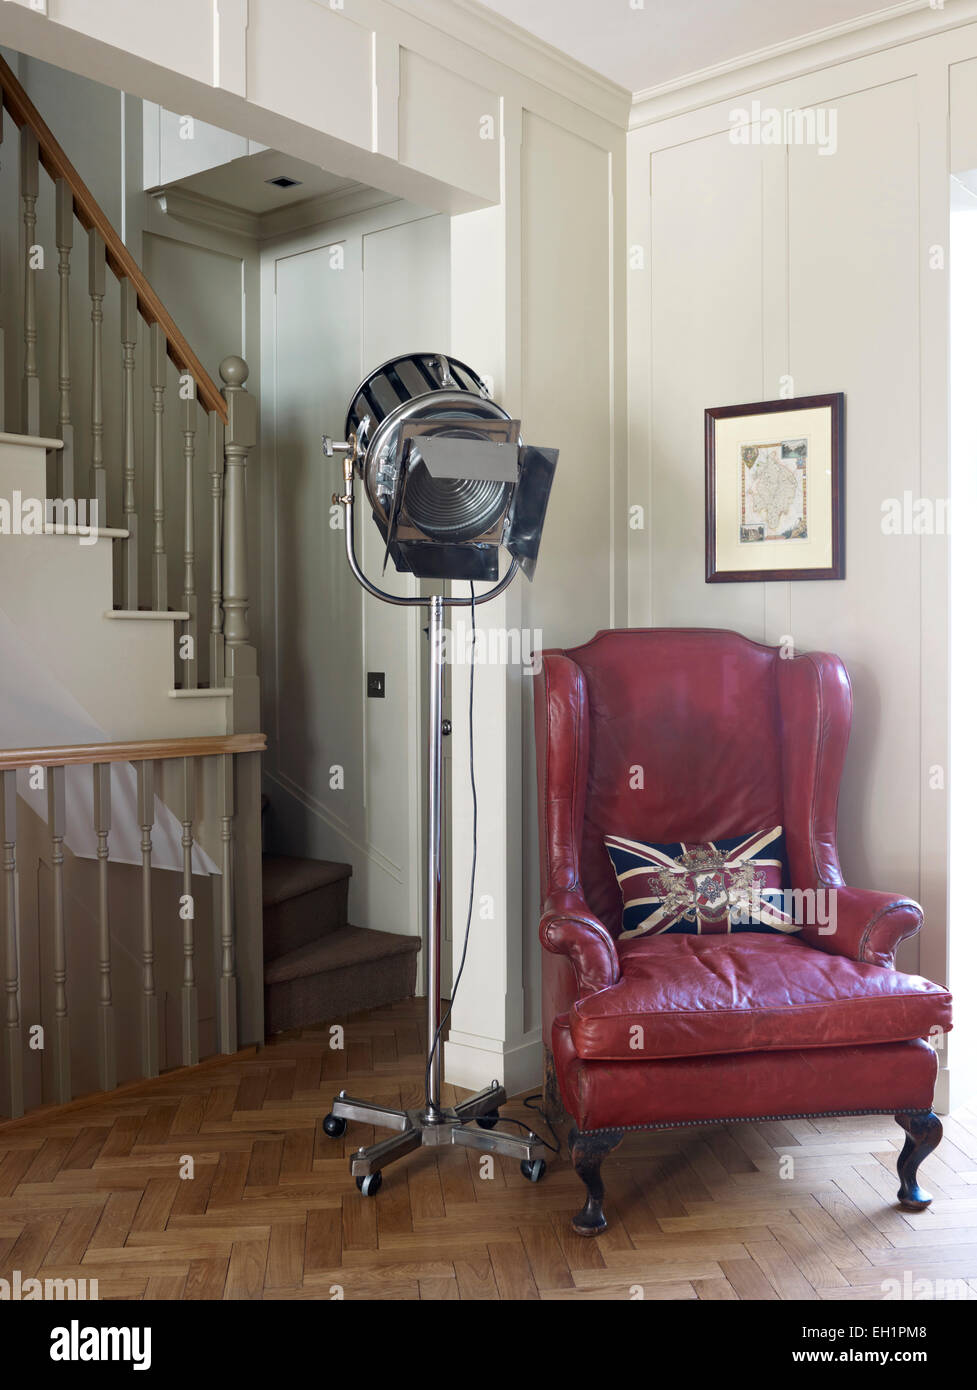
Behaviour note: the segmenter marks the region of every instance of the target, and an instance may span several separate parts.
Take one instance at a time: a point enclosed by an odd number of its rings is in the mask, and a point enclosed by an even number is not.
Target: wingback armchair
[[[891,1113],[906,1134],[898,1164],[900,1205],[918,1211],[932,1200],[917,1184],[917,1167],[943,1136],[932,1108],[938,1056],[929,1042],[950,1028],[950,995],[940,985],[894,970],[895,948],[922,928],[923,910],[909,898],[848,887],[842,876],[836,840],[837,803],[853,708],[848,673],[838,657],[815,652],[782,660],[780,651],[724,630],[629,629],[601,632],[584,646],[544,652],[535,691],[542,895],[543,1003],[548,1099],[560,1098],[572,1121],[570,1152],[587,1197],[572,1226],[583,1235],[605,1229],[601,1161],[632,1130],[785,1118]],[[801,913],[785,931],[700,934],[695,927],[622,937],[622,896],[603,838],[609,834],[651,844],[704,844],[782,826],[792,902],[830,904],[830,912]]]

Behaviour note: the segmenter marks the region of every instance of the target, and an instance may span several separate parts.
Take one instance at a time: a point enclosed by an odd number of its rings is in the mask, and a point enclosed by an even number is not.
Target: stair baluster
[[[208,442],[211,512],[211,561],[209,659],[209,683],[212,688],[224,686],[225,664],[222,596],[223,592],[222,538],[223,522],[224,424],[215,411],[210,417]]]
[[[159,323],[153,323],[150,330],[150,373],[153,398],[152,408],[154,429],[153,434],[153,545],[152,606],[154,610],[165,611],[168,606],[168,586],[165,538],[163,400],[166,383],[167,344],[165,335]]]
[[[184,689],[196,689],[198,682],[197,640],[198,636],[196,578],[194,485],[195,441],[197,421],[196,390],[190,380],[191,394],[184,402],[185,517],[184,522],[184,565],[183,608],[190,615],[184,626],[184,638],[189,640],[189,650],[182,663]]]
[[[16,816],[17,810],[16,771],[0,771],[0,836],[2,840],[4,888],[4,943],[5,947],[4,986],[5,994],[4,1047],[8,1097],[8,1113],[12,1119],[24,1114],[23,1056],[20,1023],[19,935],[16,851]]]
[[[181,995],[182,1007],[182,1060],[184,1065],[195,1065],[199,1060],[199,1027],[195,962],[194,906],[192,878],[193,828],[195,804],[194,760],[186,756],[182,761],[182,811],[183,891],[181,903],[181,915],[183,927],[183,979]]]
[[[218,756],[218,815],[220,820],[222,853],[220,895],[220,973],[218,991],[218,1018],[220,1051],[226,1055],[237,1050],[237,988],[235,964],[232,829],[234,813],[234,760],[230,755],[223,754]]]
[[[108,838],[111,826],[111,763],[94,763],[93,768],[93,807],[97,846],[96,853],[98,869],[98,961],[99,985],[97,1039],[99,1087],[107,1092],[117,1086],[117,1074],[111,976],[111,943],[109,913],[109,847]]]
[[[138,817],[141,832],[142,882],[142,939],[141,948],[142,970],[142,1075],[147,1078],[159,1075],[159,1040],[158,1007],[155,979],[155,956],[152,899],[152,834],[155,818],[155,763],[150,760],[141,760],[136,764]]]
[[[64,846],[66,815],[65,788],[65,767],[53,766],[46,769],[48,804],[48,826],[51,844],[53,915],[54,1033],[54,1095],[57,1103],[64,1104],[72,1099],[70,1035],[67,988],[67,962],[65,925]]]
[[[4,358],[5,354],[5,336],[3,326],[0,324],[0,382],[5,382]],[[5,390],[0,390],[0,432],[6,431],[5,400]],[[4,121],[4,99],[2,82],[0,84],[0,146],[2,146]]]
[[[91,348],[92,360],[91,383],[91,484],[97,508],[98,525],[107,527],[107,483],[103,449],[104,424],[103,409],[102,345],[103,309],[106,281],[105,242],[94,227],[88,232],[89,265],[88,290],[91,303]]]
[[[261,975],[262,935],[259,916],[247,898],[262,878],[247,871],[260,862],[260,846],[247,810],[256,758],[265,748],[264,734],[236,734],[0,751],[0,969],[4,998],[0,1038],[0,1118],[19,1118],[27,1107],[72,1100],[72,1077],[89,1088],[88,1056],[92,1056],[99,1089],[110,1092],[137,1071],[145,1078],[158,1076],[163,1060],[152,894],[179,904],[180,953],[163,956],[165,988],[180,989],[180,1064],[193,1066],[200,1061],[199,960],[196,955],[200,900],[195,901],[193,876],[203,759],[211,759],[206,772],[216,774],[216,801],[212,813],[222,842],[213,876],[213,937],[204,963],[209,973],[211,948],[216,946],[217,1045],[222,1054],[236,1053],[241,1029],[249,1043],[264,1037]],[[109,892],[117,890],[111,875],[112,767],[115,762],[135,768],[136,819],[141,833],[138,1060],[133,1056],[135,1037],[120,1052],[118,994],[125,981],[113,972]],[[69,1036],[67,937],[79,928],[89,897],[94,897],[97,911],[89,952],[98,978],[92,1015],[75,1013]],[[94,892],[81,856],[67,853],[66,768],[92,768],[92,818],[96,839]],[[17,846],[17,782],[18,770],[26,770],[47,799],[47,852]],[[181,827],[182,865],[152,867],[158,779],[175,791],[174,805]],[[341,883],[341,891],[329,899],[327,931],[345,923],[347,865],[319,865],[314,885]],[[43,959],[54,980],[24,1015],[20,958]],[[18,891],[18,853],[33,879],[36,864],[50,864],[43,894],[28,896],[26,927]],[[24,1019],[44,1026],[43,1076],[26,1064]],[[391,937],[399,949],[415,950],[418,943]],[[182,966],[179,983],[170,973],[178,961]],[[244,965],[239,978],[237,958],[240,949]],[[117,889],[127,891],[124,877]]]
[[[74,211],[72,190],[64,178],[57,178],[55,185],[55,238],[58,251],[59,316],[58,382],[59,400],[58,415],[59,435],[63,444],[60,454],[61,484],[61,496],[64,500],[75,498],[74,441],[71,413],[70,322],[70,263],[73,240]]]
[[[136,288],[130,279],[124,278],[120,281],[121,303],[121,329],[123,380],[122,420],[123,504],[123,526],[128,532],[128,538],[125,542],[125,560],[123,584],[123,603],[126,610],[138,609],[138,519],[136,507],[135,413],[134,394],[135,357],[138,329],[137,296]]]
[[[26,126],[21,130],[20,149],[20,191],[24,232],[24,342],[23,411],[22,428],[26,434],[40,435],[40,385],[37,361],[37,321],[35,276],[39,267],[38,255],[43,255],[42,249],[36,246],[36,205],[39,188],[39,157],[37,135]]]

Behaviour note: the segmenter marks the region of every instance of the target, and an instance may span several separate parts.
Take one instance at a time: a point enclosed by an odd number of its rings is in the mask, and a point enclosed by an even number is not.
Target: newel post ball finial
[[[249,375],[249,369],[247,363],[242,357],[235,355],[229,355],[222,360],[219,367],[219,372],[222,380],[229,388],[242,388]]]

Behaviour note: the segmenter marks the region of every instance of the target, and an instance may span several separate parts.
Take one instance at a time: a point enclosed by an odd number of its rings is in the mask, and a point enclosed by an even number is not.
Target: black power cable
[[[441,1019],[428,1055],[425,1071],[426,1099],[428,1106],[432,1105],[431,1071],[435,1052],[443,1029],[450,1016],[465,966],[472,922],[477,859],[477,794],[474,765],[474,724],[475,616],[475,598],[474,583],[470,580],[470,602],[472,645],[470,663],[468,714],[469,748],[469,772],[472,802],[472,853],[468,904],[462,954],[447,1007]],[[526,1098],[523,1103],[526,1108],[541,1116],[555,1142],[551,1145],[524,1122],[509,1116],[500,1117],[499,1123],[514,1125],[532,1135],[546,1148],[559,1156],[562,1151],[561,1141],[550,1120],[541,1106],[537,1106],[532,1102],[544,1099],[541,1092]],[[477,1123],[477,1117],[464,1123]]]
[[[529,1125],[520,1120],[510,1116],[498,1116],[497,1124],[511,1124],[526,1132],[535,1140],[548,1150],[558,1156],[562,1153],[562,1147],[560,1139],[548,1117],[542,1109],[531,1103],[534,1099],[542,1099],[541,1092],[537,1095],[528,1097],[522,1101],[523,1106],[527,1109],[540,1115],[549,1130],[552,1137],[555,1142],[551,1144]],[[478,1122],[479,1117],[473,1117],[469,1120],[464,1121],[465,1126]]]
[[[538,1101],[542,1102],[544,1098],[543,1093],[539,1092],[526,1097],[522,1103],[525,1108],[537,1113],[546,1125],[555,1143],[555,1148],[540,1137],[540,1142],[544,1144],[559,1156],[562,1152],[562,1142],[550,1118],[542,1107],[542,1104],[537,1105],[532,1102]]]

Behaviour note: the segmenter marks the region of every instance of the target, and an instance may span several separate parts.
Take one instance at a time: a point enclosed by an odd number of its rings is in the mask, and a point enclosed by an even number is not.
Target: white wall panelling
[[[536,648],[581,642],[623,616],[624,575],[620,499],[624,492],[624,376],[616,369],[624,358],[623,247],[625,202],[622,141],[593,126],[559,124],[524,104],[505,106],[503,208],[453,219],[454,341],[495,377],[496,392],[510,413],[522,421],[523,438],[562,449],[534,584],[519,581],[497,602],[479,611],[479,626],[520,630]],[[523,748],[522,768],[507,765],[504,778],[493,760],[494,741],[479,742],[475,752],[479,795],[480,863],[475,904],[488,894],[493,918],[474,922],[468,974],[460,990],[445,1058],[449,1076],[466,1085],[505,1075],[509,1085],[534,1085],[540,1058],[537,834],[531,679],[512,664],[505,667],[478,666],[475,702],[510,748]],[[468,886],[467,823],[469,803],[465,741],[458,738],[453,750],[455,846],[454,879],[455,937],[463,927]],[[467,699],[467,672],[454,672],[455,728]]]
[[[499,151],[500,96],[403,47],[400,51],[399,109],[400,115],[400,158],[409,166],[444,178],[488,201],[496,201],[499,195]]]
[[[954,967],[953,937],[970,924],[947,918],[947,796],[931,783],[931,768],[948,766],[948,544],[942,535],[885,535],[881,505],[888,497],[947,497],[948,113],[958,159],[973,148],[977,27],[969,24],[846,61],[838,43],[805,53],[805,72],[779,84],[750,90],[750,73],[739,71],[729,99],[693,108],[694,90],[669,96],[681,113],[634,128],[629,137],[629,244],[645,254],[645,269],[630,269],[630,495],[651,508],[648,528],[628,534],[630,622],[727,626],[772,643],[789,633],[799,648],[836,650],[850,667],[855,691],[855,723],[839,809],[842,864],[849,882],[916,896],[927,910],[925,933],[900,952],[900,964],[967,990]],[[702,414],[704,407],[778,396],[784,374],[792,375],[796,395],[841,390],[847,392],[847,578],[844,582],[706,586],[703,575]],[[837,153],[823,156],[813,147],[731,143],[730,111],[755,101],[763,108],[826,107],[837,115]],[[952,1096],[961,1101],[977,1084],[950,1036]]]

